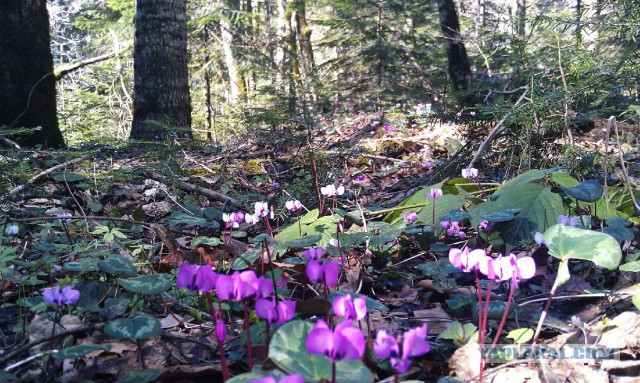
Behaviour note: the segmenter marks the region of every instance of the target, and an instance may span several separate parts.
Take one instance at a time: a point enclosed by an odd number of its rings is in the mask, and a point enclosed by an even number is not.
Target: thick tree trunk
[[[464,90],[469,87],[471,79],[471,71],[465,47],[461,38],[459,21],[455,6],[454,0],[438,0],[438,7],[441,30],[444,36],[448,57],[448,71],[455,90]]]
[[[53,61],[50,47],[49,20],[45,0],[1,0],[0,5],[0,126],[36,128],[41,126],[41,130],[26,134],[16,139],[21,145],[32,146],[40,144],[46,147],[64,147],[64,139],[59,129],[56,112],[56,101],[55,78],[53,71]],[[4,133],[2,128],[0,134]]]
[[[130,137],[134,139],[150,139],[166,137],[174,128],[180,137],[191,136],[191,112],[187,62],[187,43],[186,0],[137,0],[135,23],[136,27],[134,56],[135,90],[133,126]]]

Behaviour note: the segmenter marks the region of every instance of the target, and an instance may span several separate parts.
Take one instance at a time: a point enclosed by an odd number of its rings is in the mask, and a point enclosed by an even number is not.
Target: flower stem
[[[252,348],[251,341],[250,326],[249,322],[247,302],[246,299],[242,300],[243,304],[245,321],[245,328],[247,340],[248,360],[248,365],[249,371],[252,371]]]
[[[269,320],[267,320],[265,321],[266,327],[266,343],[267,353],[268,353],[270,341],[270,324]]]
[[[511,282],[510,291],[508,299],[503,316],[491,346],[488,353],[486,354],[488,358],[492,351],[499,341],[500,335],[506,322],[509,312],[511,303],[512,303],[516,282],[512,280]]]
[[[324,285],[325,298],[324,302],[325,314],[325,320],[328,324],[329,323],[328,304],[328,287],[326,283]]]
[[[399,383],[399,375],[398,371],[394,369],[394,381],[395,383]]]
[[[540,317],[533,339],[531,348],[534,349],[535,344],[536,344],[541,332],[542,326],[545,320],[549,310],[552,299],[553,300],[556,291],[559,286],[558,282],[559,278],[557,277],[550,291],[548,299],[544,309]]]
[[[228,380],[230,376],[226,359],[224,352],[223,344],[224,342],[217,338],[216,332],[214,331],[216,335],[221,362],[223,377],[223,381]],[[210,292],[206,294],[208,302],[210,307],[211,313],[215,327],[216,316],[211,293]],[[218,300],[218,309],[221,309],[221,304]]]
[[[332,363],[332,383],[336,383],[336,365],[335,361],[333,362]]]

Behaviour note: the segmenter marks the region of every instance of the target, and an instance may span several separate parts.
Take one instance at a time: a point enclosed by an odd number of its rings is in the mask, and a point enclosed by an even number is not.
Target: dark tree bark
[[[459,20],[456,10],[454,0],[439,0],[438,5],[439,17],[441,29],[444,36],[448,57],[448,71],[455,90],[464,90],[469,87],[472,75],[469,62],[464,44],[461,38]]]
[[[130,139],[152,139],[165,136],[175,129],[179,135],[191,137],[191,112],[187,63],[187,41],[186,0],[138,0],[135,17],[134,80],[134,115]]]
[[[53,62],[50,46],[49,21],[46,0],[1,0],[0,5],[0,126],[35,128],[40,126],[41,129],[17,138],[16,141],[25,146],[32,146],[40,144],[46,147],[64,147],[64,140],[59,128],[56,111],[55,77],[53,73]]]

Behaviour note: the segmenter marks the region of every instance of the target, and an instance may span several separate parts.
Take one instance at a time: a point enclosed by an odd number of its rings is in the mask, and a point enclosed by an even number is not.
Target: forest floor
[[[275,208],[271,224],[276,234],[295,220],[285,208],[286,200],[301,200],[306,214],[321,202],[319,188],[331,182],[345,187],[347,193],[338,200],[340,210],[362,213],[347,219],[347,224],[364,222],[376,230],[394,209],[426,186],[459,177],[475,149],[493,126],[480,124],[470,131],[468,125],[429,119],[403,125],[386,123],[376,114],[334,115],[330,122],[314,126],[292,123],[266,135],[257,135],[222,146],[176,140],[122,145],[91,145],[68,151],[2,151],[0,155],[3,232],[0,255],[2,305],[0,309],[0,381],[38,382],[123,381],[222,381],[220,356],[207,303],[193,295],[185,299],[173,289],[157,294],[133,294],[122,289],[116,281],[129,274],[111,270],[103,262],[117,254],[135,265],[134,275],[167,274],[171,280],[182,262],[211,264],[215,268],[236,264],[237,257],[258,246],[251,240],[266,231],[264,225],[241,222],[232,235],[223,229],[222,214],[236,211],[253,212],[253,202],[266,201]],[[459,381],[476,377],[481,356],[466,327],[452,325],[478,323],[463,297],[476,297],[475,279],[459,272],[454,278],[438,279],[448,261],[445,253],[422,245],[415,231],[403,232],[380,256],[367,257],[363,243],[345,250],[352,262],[335,290],[367,296],[372,302],[367,320],[362,323],[370,347],[374,340],[371,330],[383,328],[395,333],[427,323],[431,352],[418,358],[401,380],[444,381],[454,374]],[[486,366],[485,382],[636,382],[640,373],[640,314],[629,298],[640,293],[637,272],[611,272],[586,266],[557,291],[540,341],[557,350],[587,343],[616,351],[616,358],[580,360],[562,359],[519,360]],[[597,151],[616,158],[621,144],[628,174],[614,168],[609,182],[628,180],[637,188],[640,178],[640,165],[637,142],[638,126],[621,125],[622,144],[613,138],[606,143],[605,119],[573,131],[581,155],[564,161],[569,168]],[[266,254],[259,250],[254,264],[267,257],[269,274],[288,280],[280,292],[297,301],[296,314],[304,320],[325,314],[316,291],[305,279],[303,266],[291,260],[301,256],[301,248],[279,249],[275,243]],[[534,328],[555,277],[549,256],[533,244],[513,249],[520,254],[531,253],[546,262],[545,270],[520,285],[518,311],[508,322],[507,329]],[[233,376],[248,371],[242,309],[231,304],[225,350]],[[529,170],[530,163],[505,160],[514,153],[494,148],[479,169],[479,182],[501,183]],[[148,339],[119,339],[104,333],[103,326],[119,318],[131,318],[143,313],[160,319],[161,331]],[[54,310],[42,301],[42,290],[57,283],[76,287],[82,296],[77,306]],[[285,369],[286,363],[271,360],[264,342],[253,343],[254,372]],[[363,359],[376,381],[393,381],[392,370],[368,352]],[[489,291],[483,283],[483,297],[505,302],[509,290],[501,286]],[[94,349],[74,349],[78,354],[59,355],[63,349],[81,345],[99,345]],[[624,254],[637,254],[637,231]],[[565,144],[565,137],[549,137],[549,146]],[[446,238],[447,246],[461,247],[465,240]],[[462,229],[475,238],[477,230],[467,224]],[[495,329],[501,317],[490,317],[489,327]],[[252,322],[258,335],[264,330],[254,317]]]

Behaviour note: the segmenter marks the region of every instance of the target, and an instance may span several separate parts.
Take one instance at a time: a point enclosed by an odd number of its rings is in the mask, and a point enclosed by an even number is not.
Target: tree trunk
[[[292,19],[293,13],[289,6],[286,6],[284,13],[284,31],[285,33],[284,40],[286,44],[286,50],[287,54],[284,62],[289,64],[284,66],[288,72],[286,75],[289,80],[289,111],[293,113],[297,104],[296,89],[296,83],[300,78],[300,74],[296,38],[292,24]]]
[[[55,77],[53,73],[53,60],[50,48],[49,21],[45,0],[1,0],[0,5],[0,126],[35,128],[41,126],[41,130],[28,133],[16,139],[19,143],[26,146],[42,145],[46,147],[64,147],[64,140],[58,125],[56,105]]]
[[[439,19],[442,32],[445,38],[445,44],[448,56],[448,71],[455,90],[466,90],[470,86],[471,76],[471,70],[464,44],[461,39],[458,15],[455,8],[454,0],[438,0]]]
[[[517,36],[524,39],[526,31],[526,0],[517,0],[517,10],[516,14],[517,20]]]
[[[229,103],[234,104],[240,102],[244,102],[246,98],[246,88],[244,76],[240,70],[237,58],[233,48],[235,40],[233,31],[235,29],[231,22],[232,12],[239,9],[237,0],[226,0],[224,3],[228,11],[221,19],[221,39],[223,51],[229,79],[230,92]]]
[[[306,0],[300,0],[296,15],[296,21],[298,37],[300,42],[300,49],[305,75],[305,85],[310,87],[312,99],[315,102],[317,98],[317,91],[315,85],[315,63],[313,49],[311,39],[312,30],[309,25],[306,18]]]
[[[187,41],[186,0],[138,0],[135,18],[134,78],[134,87],[135,91],[133,124],[130,139],[153,139],[166,137],[174,128],[178,135],[191,137],[191,112],[187,60]]]

